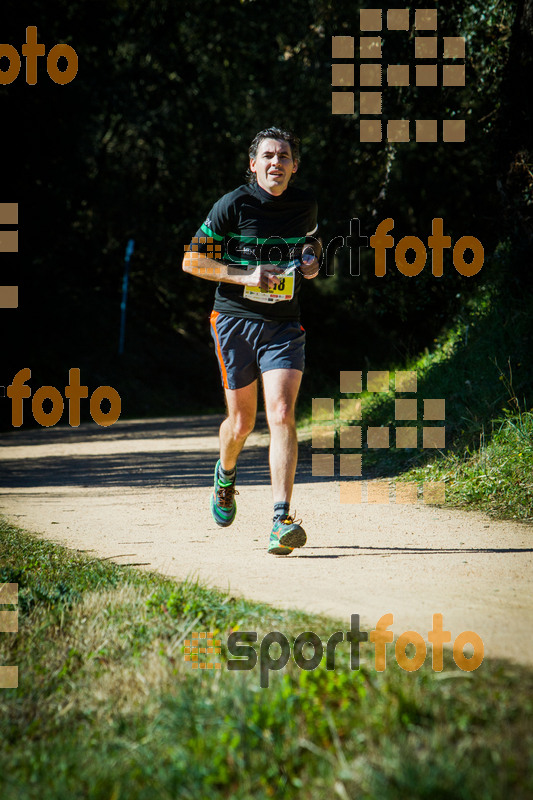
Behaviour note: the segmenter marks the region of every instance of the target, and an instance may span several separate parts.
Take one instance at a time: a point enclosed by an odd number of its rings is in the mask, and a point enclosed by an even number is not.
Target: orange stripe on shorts
[[[224,388],[229,389],[226,368],[224,364],[221,349],[218,333],[216,327],[216,321],[219,315],[219,312],[213,310],[210,316],[210,322],[213,328],[215,335],[218,357],[222,375]]]

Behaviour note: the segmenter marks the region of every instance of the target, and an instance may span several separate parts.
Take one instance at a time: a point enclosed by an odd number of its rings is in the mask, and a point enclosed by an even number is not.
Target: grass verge
[[[424,466],[410,471],[405,477],[410,480],[425,481],[446,481],[446,501],[452,505],[466,506],[486,511],[496,516],[533,521],[533,412],[519,412],[491,422],[491,436],[486,443],[484,433],[481,434],[479,448],[474,449],[466,448],[462,454],[453,452]]]
[[[347,631],[349,623],[253,604],[190,582],[180,584],[162,577],[91,559],[1,523],[0,532],[0,582],[19,583],[19,633],[0,635],[0,663],[19,666],[19,688],[0,690],[0,786],[3,800],[46,797],[145,800],[155,798],[323,798],[479,798],[527,798],[533,791],[532,672],[521,667],[487,660],[474,672],[462,672],[446,653],[443,672],[432,672],[429,657],[418,672],[403,672],[389,653],[386,671],[375,672],[372,645],[361,644],[361,668],[351,670],[347,641],[338,646],[334,672],[326,670],[324,663],[312,671],[299,670],[291,657],[285,670],[271,673],[268,688],[259,688],[259,665],[251,671],[228,671],[227,635],[233,630],[258,631],[258,646],[265,632],[279,630],[291,641],[303,631],[314,631],[324,643],[335,630]],[[183,657],[183,640],[195,630],[214,631],[222,641],[221,671],[193,670]]]
[[[362,420],[355,420],[353,424],[363,426],[363,478],[392,476],[420,484],[425,481],[444,481],[446,485],[446,500],[448,504],[479,509],[503,518],[533,520],[533,383],[531,376],[530,320],[533,313],[533,298],[527,296],[518,301],[504,286],[483,288],[465,304],[463,312],[435,342],[433,349],[402,364],[393,364],[389,367],[390,387],[388,392],[362,392]],[[367,448],[366,441],[366,426],[388,427],[390,447],[385,449]],[[445,449],[423,449],[423,426],[445,427]],[[417,393],[394,392],[394,374],[396,370],[417,372]],[[424,421],[424,398],[440,398],[445,400],[445,421]],[[417,420],[397,421],[395,400],[417,398]],[[395,436],[399,427],[417,428],[418,448],[397,448]],[[301,436],[310,436],[312,424],[311,405],[306,403],[301,418]],[[336,427],[343,425],[336,410]],[[358,452],[343,448],[342,453]],[[339,452],[331,449],[319,452]]]

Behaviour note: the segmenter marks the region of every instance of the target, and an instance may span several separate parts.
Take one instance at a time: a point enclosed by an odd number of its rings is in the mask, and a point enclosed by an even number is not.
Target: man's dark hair
[[[256,134],[249,148],[248,154],[250,159],[255,159],[261,142],[266,139],[272,139],[280,141],[284,141],[288,143],[291,149],[293,161],[299,162],[300,158],[300,140],[295,134],[290,131],[281,129],[276,127],[272,127],[263,130]],[[249,184],[253,183],[257,181],[256,173],[252,172],[248,166],[246,177]]]

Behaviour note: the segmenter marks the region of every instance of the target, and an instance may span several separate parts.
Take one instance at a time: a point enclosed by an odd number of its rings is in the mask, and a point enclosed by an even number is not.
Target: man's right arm
[[[234,202],[234,193],[228,193],[220,198],[213,206],[204,222],[185,251],[182,266],[184,271],[197,277],[212,281],[243,285],[247,283],[245,270],[234,269],[232,264],[222,260],[222,252],[226,245],[225,237],[231,229],[236,229],[238,216]]]
[[[230,283],[245,286],[257,286],[266,289],[275,287],[280,279],[275,277],[284,271],[272,264],[264,264],[243,270],[225,264],[215,259],[209,258],[203,253],[196,251],[186,251],[182,265],[183,270],[188,273],[212,281]]]
[[[245,279],[246,274],[243,270],[239,275],[236,270],[217,260],[210,258],[203,253],[196,251],[186,251],[183,260],[182,267],[184,271],[195,276],[209,280],[219,282],[225,282],[243,285],[247,282]],[[232,274],[229,274],[230,269]]]

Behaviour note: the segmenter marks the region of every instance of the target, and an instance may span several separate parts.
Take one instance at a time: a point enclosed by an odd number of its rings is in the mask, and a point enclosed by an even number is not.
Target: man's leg
[[[228,415],[220,427],[220,458],[223,469],[229,471],[234,469],[239,455],[248,436],[254,428],[257,408],[257,379],[247,386],[236,390],[225,389],[226,402]]]
[[[274,369],[262,373],[263,381],[266,413],[270,432],[270,452],[269,456],[273,496],[274,502],[283,502],[290,503],[297,462],[297,440],[295,418],[295,406],[303,372],[295,369]]]
[[[213,518],[218,525],[224,527],[231,525],[234,520],[237,508],[235,500],[236,462],[248,435],[253,429],[255,422],[257,402],[257,379],[250,384],[240,389],[234,390],[225,389],[228,415],[220,427],[220,459],[215,467],[214,488],[211,498],[211,510]]]
[[[257,406],[257,377],[258,373],[253,343],[255,333],[253,321],[234,317],[213,311],[210,318],[211,334],[213,338],[225,393],[227,416],[220,428],[220,459],[223,470],[234,471],[236,462],[248,435],[254,429]],[[234,389],[226,388],[231,384],[235,385],[245,383],[242,388]]]
[[[274,525],[271,533],[268,552],[275,555],[289,555],[295,547],[304,546],[307,536],[301,525],[290,518],[288,506],[291,498],[297,462],[297,438],[295,420],[295,406],[303,372],[296,369],[274,369],[262,373],[266,410],[270,433],[270,465],[273,496],[275,508]],[[282,507],[286,508],[281,514],[276,507]]]

